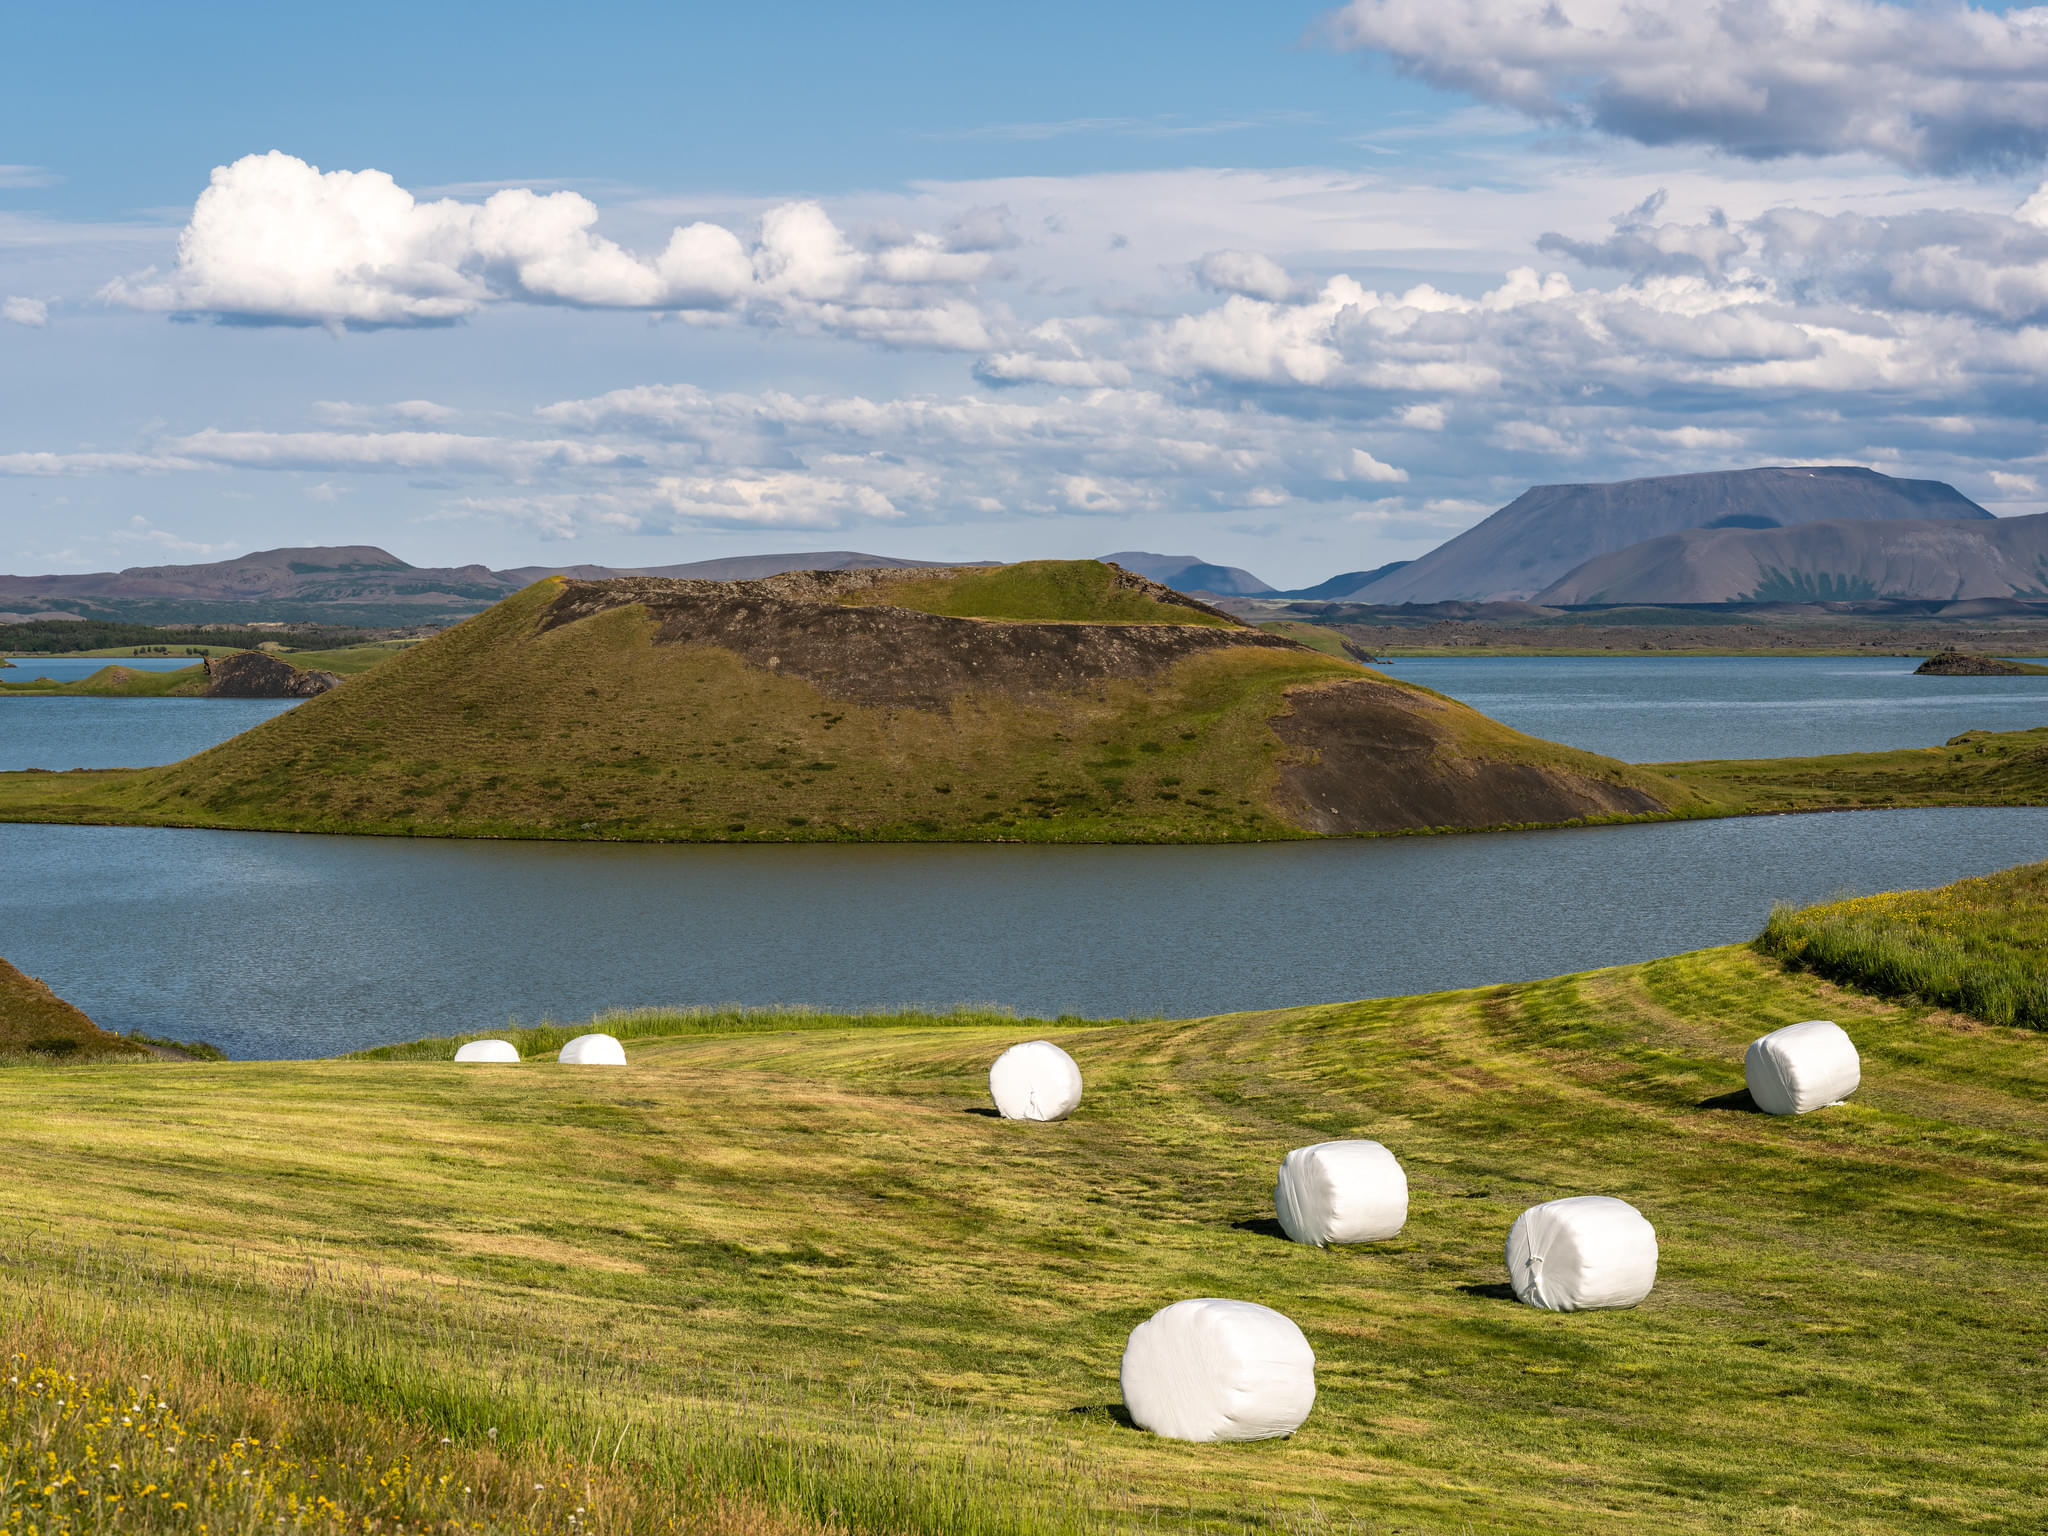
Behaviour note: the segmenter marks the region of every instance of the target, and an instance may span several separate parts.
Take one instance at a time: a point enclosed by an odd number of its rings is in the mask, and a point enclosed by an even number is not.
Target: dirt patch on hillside
[[[1279,737],[1300,750],[1293,761],[1283,763],[1275,803],[1281,813],[1309,830],[1336,835],[1428,828],[1462,828],[1569,821],[1589,816],[1661,813],[1669,808],[1644,790],[1544,763],[1495,761],[1459,751],[1453,733],[1453,707],[1383,682],[1363,678],[1291,690],[1291,712],[1271,722]]]
[[[835,596],[880,577],[927,576],[927,571],[802,572],[738,583],[649,578],[567,582],[540,622],[541,633],[623,606],[643,605],[657,623],[657,645],[715,645],[770,671],[803,680],[830,697],[868,705],[945,711],[963,692],[998,692],[1024,701],[1040,695],[1070,695],[1102,681],[1150,679],[1192,655],[1233,648],[1303,649],[1286,639],[1241,626],[1019,622],[941,617],[895,606],[845,606]]]

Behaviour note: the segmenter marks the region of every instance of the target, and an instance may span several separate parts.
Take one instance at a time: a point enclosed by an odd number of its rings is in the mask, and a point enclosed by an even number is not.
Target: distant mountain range
[[[1344,595],[1377,604],[1528,599],[1558,587],[1584,563],[1654,539],[1691,530],[1769,530],[1811,523],[1950,520],[1993,522],[1992,514],[1943,482],[1895,479],[1858,466],[1767,468],[1648,478],[1615,483],[1534,487],[1484,521],[1388,576]]]
[[[2000,520],[1944,482],[1893,478],[1858,466],[1764,468],[1536,488],[1419,559],[1339,574],[1312,586],[1281,591],[1246,570],[1183,555],[1124,550],[1100,558],[1182,592],[1221,598],[1355,602],[1377,606],[1534,601],[1550,607],[1631,604],[2048,598],[2048,515]],[[205,565],[157,566],[80,575],[0,576],[0,621],[65,615],[157,624],[276,622],[374,626],[442,625],[473,614],[550,573],[585,579],[645,576],[745,581],[805,569],[942,568],[965,565],[835,550],[744,556],[657,567],[563,566],[417,568],[374,546],[278,549]]]
[[[558,572],[586,579],[645,575],[729,580],[764,577],[798,569],[929,568],[952,564],[841,551],[746,556],[651,568],[533,566],[495,571],[481,565],[420,569],[375,546],[284,548],[201,565],[136,567],[116,572],[0,578],[0,622],[65,615],[156,624],[275,622],[395,627],[449,623],[485,608],[544,576]]]
[[[1240,596],[1293,595],[1276,593],[1271,586],[1243,569],[1212,564],[1193,556],[1160,554],[1140,551],[1123,551],[1098,557],[1185,593],[1201,592],[1215,595]]]

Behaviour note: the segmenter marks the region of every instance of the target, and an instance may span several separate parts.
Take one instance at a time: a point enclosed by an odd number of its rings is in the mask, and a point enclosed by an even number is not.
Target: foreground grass
[[[451,1448],[612,1466],[632,1488],[749,1500],[862,1531],[1051,1532],[1121,1529],[1528,1532],[2037,1530],[2048,1519],[2039,1255],[2048,1236],[2048,1063],[2036,1034],[1852,993],[1741,947],[1536,983],[1220,1019],[1112,1024],[924,1017],[838,1029],[752,1014],[742,1030],[631,1038],[624,1070],[362,1061],[0,1071],[0,1163],[14,1172],[0,1310],[86,1347],[157,1350],[229,1381],[451,1439]],[[1318,1352],[1319,1404],[1289,1441],[1201,1448],[1141,1436],[1119,1420],[1116,1365],[1127,1330],[1165,1302],[1192,1295],[1243,1296],[1295,1317]],[[1635,1311],[1557,1317],[1508,1300],[1499,1253],[1513,1215],[1536,1200],[1596,1191],[1630,1199],[1654,1221],[1663,1247],[1658,1289]],[[1289,1146],[1349,1134],[1386,1140],[1410,1171],[1413,1214],[1397,1241],[1323,1253],[1282,1242],[1270,1218],[1272,1170]],[[1740,1091],[1742,1045],[1773,1026],[1813,1016],[1839,1020],[1863,1049],[1866,1086],[1845,1106],[1796,1121],[1754,1115]],[[987,1117],[985,1065],[1003,1045],[1041,1033],[1067,1046],[1088,1076],[1088,1099],[1071,1122],[1028,1126]]]
[[[2048,1028],[2048,864],[2032,864],[1933,890],[1884,893],[1773,913],[1756,946],[1761,952],[1883,996],[1913,997],[1962,1011],[1992,1024]]]
[[[232,1532],[330,1536],[487,1532],[519,1536],[609,1536],[688,1529],[712,1536],[792,1536],[821,1529],[732,1499],[655,1498],[624,1475],[616,1454],[604,1465],[524,1453],[500,1454],[492,1438],[478,1448],[329,1402],[287,1397],[227,1378],[160,1350],[81,1346],[25,1319],[21,1307],[0,1335],[0,1530],[29,1536],[204,1536]]]

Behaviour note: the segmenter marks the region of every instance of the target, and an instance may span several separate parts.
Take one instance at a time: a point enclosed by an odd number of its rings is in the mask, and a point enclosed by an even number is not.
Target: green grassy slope
[[[942,616],[1030,622],[1167,623],[1229,628],[1238,624],[1227,615],[1152,583],[1135,584],[1106,563],[1094,561],[1043,561],[892,577],[846,595],[842,600],[855,607],[884,603]]]
[[[1815,973],[1887,996],[1911,997],[1961,1010],[1989,1023],[2048,1029],[2048,864],[2031,864],[1931,891],[1891,892],[1773,912],[1757,948]]]
[[[25,1054],[74,1060],[102,1056],[135,1057],[145,1054],[143,1046],[102,1029],[78,1008],[59,997],[39,979],[27,976],[8,962],[0,958],[0,1058]]]
[[[1274,803],[1284,763],[1308,755],[1284,742],[1269,722],[1295,708],[1290,688],[1373,680],[1453,766],[1480,759],[1688,798],[1656,775],[1512,732],[1462,705],[1303,647],[1214,644],[1215,623],[1180,632],[1208,638],[1156,675],[1100,678],[1073,689],[1009,688],[996,664],[988,680],[934,709],[855,701],[716,645],[659,643],[660,624],[637,604],[546,627],[563,584],[550,579],[334,690],[184,763],[131,773],[0,775],[0,819],[104,821],[350,832],[653,839],[995,839],[1061,841],[1224,841],[1299,836],[1302,828]],[[1081,599],[1071,597],[1068,570],[963,575],[940,592],[971,608],[1040,606],[1066,615],[1136,602],[1103,565],[1078,561]],[[1144,598],[1177,625],[1190,609]],[[1486,813],[1476,825],[1539,818]],[[900,607],[916,594],[886,585]]]
[[[1746,814],[1903,806],[2048,804],[2048,727],[2008,732],[1970,731],[1938,747],[1814,757],[1667,763],[1647,766],[1697,792],[1706,814]]]
[[[634,1039],[625,1070],[362,1061],[0,1073],[0,1160],[19,1173],[0,1314],[38,1307],[47,1327],[205,1359],[278,1390],[346,1403],[520,1455],[530,1446],[621,1464],[651,1485],[743,1488],[874,1531],[1170,1530],[1600,1532],[2037,1530],[2048,1519],[2039,1258],[2048,1236],[2048,1065],[2039,1036],[1855,995],[1743,949],[1723,949],[1546,982],[1190,1022],[805,1028]],[[1127,1330],[1166,1302],[1199,1294],[1255,1299],[1293,1316],[1318,1352],[1318,1406],[1293,1440],[1211,1448],[1159,1442],[1119,1422],[1116,1365]],[[1565,1316],[1530,1311],[1506,1297],[1500,1245],[1527,1204],[1581,1192],[1628,1198],[1659,1230],[1659,1285],[1637,1310]],[[1394,1242],[1318,1253],[1274,1235],[1270,1184],[1288,1147],[1353,1134],[1384,1140],[1408,1167],[1412,1217]],[[1864,1088],[1846,1105],[1794,1121],[1750,1113],[1740,1092],[1744,1042],[1786,1021],[1838,1020],[1864,1052]],[[1071,1122],[1030,1126],[986,1118],[985,1065],[1004,1044],[1047,1033],[1078,1057],[1089,1094]]]

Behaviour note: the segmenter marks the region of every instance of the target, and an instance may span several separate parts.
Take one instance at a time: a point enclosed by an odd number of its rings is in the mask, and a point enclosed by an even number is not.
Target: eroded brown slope
[[[1380,833],[1415,829],[1561,823],[1590,818],[1657,814],[1674,808],[1618,762],[1601,771],[1602,759],[1560,748],[1554,761],[1527,749],[1549,745],[1527,737],[1514,756],[1489,754],[1474,732],[1476,711],[1375,677],[1298,687],[1289,691],[1290,712],[1272,722],[1279,737],[1299,750],[1282,763],[1275,800],[1282,813],[1305,829],[1326,834]],[[1496,732],[1507,729],[1479,716]]]

